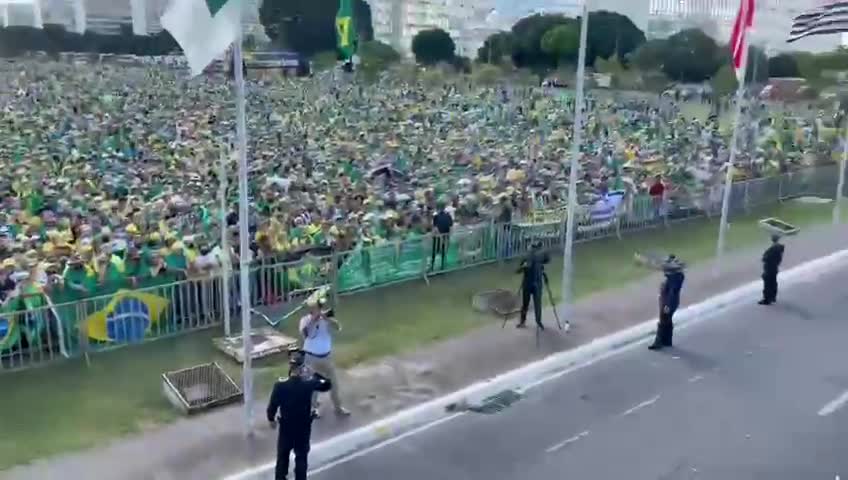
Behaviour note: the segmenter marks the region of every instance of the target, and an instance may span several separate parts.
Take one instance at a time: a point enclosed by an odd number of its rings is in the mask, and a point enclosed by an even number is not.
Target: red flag
[[[755,0],[741,0],[738,14],[735,21],[730,44],[733,58],[733,63],[737,78],[741,83],[744,69],[747,59],[747,39],[749,31],[753,25],[755,5]]]

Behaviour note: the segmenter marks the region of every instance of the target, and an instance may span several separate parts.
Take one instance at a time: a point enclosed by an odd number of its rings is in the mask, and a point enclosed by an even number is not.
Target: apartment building
[[[66,29],[80,33],[88,31],[104,34],[119,34],[123,25],[130,25],[135,35],[150,35],[159,33],[162,29],[160,19],[171,0],[0,0],[0,14],[4,26],[15,25],[26,25],[41,28],[45,24],[63,24]],[[261,27],[259,20],[259,8],[262,0],[244,0],[246,4],[244,18],[245,32],[255,33]]]
[[[4,27],[13,26],[32,26],[38,28],[42,28],[44,21],[42,13],[43,11],[41,0],[5,0],[0,3],[0,18],[2,18],[2,24]]]
[[[411,44],[414,37],[419,31],[435,28],[443,29],[450,34],[456,45],[458,55],[473,57],[488,36],[498,31],[501,25],[493,21],[492,15],[495,11],[495,0],[370,0],[373,24],[376,39],[391,45],[405,56],[411,56]]]

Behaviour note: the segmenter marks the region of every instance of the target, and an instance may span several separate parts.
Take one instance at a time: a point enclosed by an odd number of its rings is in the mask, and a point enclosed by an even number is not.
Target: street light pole
[[[578,57],[575,102],[575,110],[571,150],[565,242],[563,258],[562,301],[565,309],[564,316],[568,325],[570,321],[573,302],[573,283],[574,275],[573,248],[575,232],[575,221],[577,206],[577,179],[583,132],[585,68],[587,44],[588,20],[588,0],[584,0],[582,12],[579,50]]]

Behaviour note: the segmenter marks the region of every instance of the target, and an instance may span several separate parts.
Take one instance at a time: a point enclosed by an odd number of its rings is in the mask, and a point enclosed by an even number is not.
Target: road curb
[[[652,319],[626,329],[595,340],[570,350],[553,354],[525,366],[473,384],[460,390],[397,413],[373,423],[328,439],[314,445],[311,451],[310,464],[314,470],[329,468],[332,464],[348,457],[415,433],[433,424],[462,414],[456,407],[477,404],[498,393],[510,389],[525,392],[552,379],[593,363],[649,340],[656,330],[657,319]],[[761,281],[753,281],[680,310],[675,317],[676,328],[685,328],[711,318],[744,301],[754,301],[761,293]],[[813,280],[838,268],[841,262],[848,261],[848,248],[799,265],[780,274],[781,285],[786,286]],[[270,462],[223,478],[226,480],[269,480],[273,478],[274,463]]]

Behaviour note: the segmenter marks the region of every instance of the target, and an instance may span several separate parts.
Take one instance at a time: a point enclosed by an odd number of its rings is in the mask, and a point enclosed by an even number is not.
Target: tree
[[[561,15],[537,14],[521,19],[511,28],[514,40],[512,54],[513,63],[520,68],[531,68],[535,70],[548,70],[556,67],[557,63],[556,58],[542,50],[541,43],[543,36],[552,28],[575,21]]]
[[[773,57],[768,60],[768,69],[770,77],[780,78],[781,77],[800,77],[801,75],[797,60],[792,54],[784,53]]]
[[[318,52],[311,57],[310,61],[313,71],[320,72],[330,70],[336,67],[338,63],[338,54],[333,50],[329,50],[328,51]]]
[[[433,65],[442,61],[452,61],[455,51],[455,44],[448,33],[440,29],[421,30],[412,40],[412,50],[418,63],[429,65]]]
[[[541,39],[541,47],[542,51],[555,58],[558,64],[562,62],[571,63],[576,62],[580,40],[580,25],[576,21],[556,26],[547,31]]]
[[[809,81],[814,81],[819,79],[821,75],[821,71],[817,61],[816,55],[810,52],[796,52],[792,54],[801,76]]]
[[[670,79],[681,82],[701,82],[713,76],[721,64],[721,59],[718,46],[714,40],[699,29],[686,29],[668,38],[665,59],[662,66],[662,70]]]
[[[631,54],[630,59],[630,63],[635,66],[644,71],[660,70],[663,66],[668,53],[668,42],[664,39],[654,39],[642,44],[636,51]]]
[[[370,73],[376,73],[385,70],[391,65],[401,60],[401,55],[389,45],[375,40],[363,43],[360,47],[359,53],[360,59],[360,69],[368,71]]]
[[[593,65],[598,57],[606,59],[616,56],[620,59],[624,59],[646,42],[645,34],[632,21],[629,17],[615,12],[601,10],[590,12],[589,17],[589,28],[587,36],[587,54],[586,59],[588,65]]]
[[[504,57],[511,55],[515,40],[512,32],[499,32],[489,36],[485,41],[483,45],[478,49],[477,56],[477,61],[482,62],[496,64],[500,64]]]
[[[472,64],[471,60],[467,57],[461,56],[454,56],[450,63],[451,65],[457,73],[468,74],[472,73]]]
[[[500,81],[504,73],[500,67],[493,65],[484,63],[484,64],[477,66],[474,70],[472,74],[473,81],[477,84],[482,85],[492,85]]]
[[[336,50],[336,35],[335,16],[338,9],[338,0],[264,0],[260,8],[260,21],[267,35],[278,48],[291,49],[303,55],[310,56],[323,51]],[[370,6],[365,0],[354,0],[354,22],[360,43],[364,43],[373,39],[373,31]]]
[[[769,65],[768,58],[762,49],[751,45],[747,60],[746,75],[745,79],[746,83],[762,83],[767,82],[769,75]],[[732,64],[732,56],[729,45],[719,48],[720,62],[721,66],[728,65],[733,71]]]
[[[736,91],[738,84],[735,72],[731,63],[726,63],[720,68],[714,76],[711,81],[713,92],[718,96],[724,96],[729,95]]]
[[[816,56],[816,63],[819,71],[841,71],[848,70],[848,48],[841,47],[832,51],[821,53]]]

